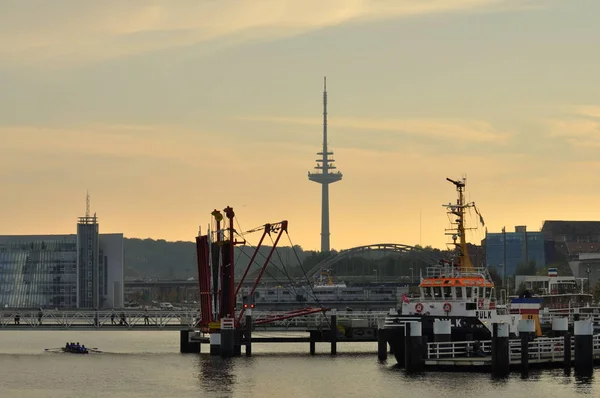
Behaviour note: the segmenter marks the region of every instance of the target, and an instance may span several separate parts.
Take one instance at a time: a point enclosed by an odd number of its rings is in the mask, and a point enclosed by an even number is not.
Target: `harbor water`
[[[317,355],[310,357],[308,344],[258,344],[253,346],[253,358],[241,357],[227,360],[208,356],[206,346],[202,355],[179,354],[179,335],[175,332],[83,332],[77,331],[37,332],[0,331],[0,396],[4,398],[135,397],[308,397],[406,397],[430,398],[457,397],[463,398],[522,397],[566,398],[587,395],[594,397],[600,396],[600,372],[596,372],[595,377],[584,379],[565,375],[561,369],[530,373],[528,380],[515,373],[505,380],[493,380],[489,374],[455,373],[430,373],[420,376],[406,376],[402,370],[395,367],[391,356],[386,364],[378,362],[376,354],[376,343],[339,343],[337,357],[330,357],[328,344],[317,344]],[[80,342],[91,348],[98,348],[103,353],[84,355],[45,352],[44,349],[61,347],[68,341]]]

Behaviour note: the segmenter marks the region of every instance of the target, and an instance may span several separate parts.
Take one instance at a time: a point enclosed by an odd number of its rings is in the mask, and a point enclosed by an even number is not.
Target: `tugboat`
[[[479,221],[484,225],[483,219],[474,202],[465,203],[464,196],[466,178],[457,181],[447,178],[447,180],[456,186],[458,198],[455,204],[451,203],[444,205],[450,218],[452,228],[446,230],[446,236],[451,234],[455,251],[453,261],[440,260],[439,265],[426,268],[426,275],[421,277],[419,298],[413,299],[403,296],[400,311],[391,310],[385,320],[384,329],[391,329],[387,334],[390,347],[399,363],[403,363],[404,349],[404,325],[408,322],[422,322],[422,334],[429,341],[433,341],[433,325],[436,320],[451,320],[451,337],[453,341],[487,340],[491,338],[492,323],[507,323],[511,334],[518,335],[517,326],[521,314],[500,314],[501,310],[496,308],[494,285],[487,268],[474,268],[468,253],[465,232],[465,212],[472,207],[479,217]]]

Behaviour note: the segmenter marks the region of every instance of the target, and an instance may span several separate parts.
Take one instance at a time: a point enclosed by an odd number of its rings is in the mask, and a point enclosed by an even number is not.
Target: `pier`
[[[247,310],[242,327],[232,328],[233,322],[224,318],[219,325],[212,325],[210,333],[200,330],[198,310],[147,310],[83,311],[60,311],[56,310],[32,311],[0,310],[0,331],[66,331],[70,330],[93,331],[170,331],[179,332],[180,348],[181,353],[201,353],[201,345],[210,346],[213,355],[229,355],[229,351],[221,351],[221,340],[229,340],[233,345],[234,355],[240,355],[242,346],[246,347],[246,355],[251,355],[251,345],[258,343],[304,343],[309,345],[309,353],[316,354],[316,343],[330,343],[332,354],[337,354],[337,343],[377,341],[377,326],[382,324],[385,317],[385,312],[330,311],[326,313],[320,312],[282,319],[286,313],[278,312],[264,312]],[[252,332],[303,332],[287,336],[252,336]]]
[[[399,366],[405,369],[406,373],[421,373],[435,371],[487,372],[495,376],[504,377],[512,371],[518,371],[526,378],[530,368],[551,368],[562,367],[568,374],[573,366],[579,375],[588,375],[593,373],[594,363],[600,363],[600,334],[593,334],[593,319],[578,320],[569,328],[568,318],[555,318],[552,327],[553,337],[535,337],[535,322],[527,319],[520,320],[518,325],[519,335],[517,339],[509,337],[507,324],[493,324],[492,340],[482,341],[449,341],[450,333],[450,321],[439,321],[440,327],[435,328],[434,341],[427,341],[427,337],[422,335],[420,321],[408,322],[394,329],[379,329],[378,357],[381,361],[387,358],[387,342],[394,338],[394,354]]]
[[[105,331],[112,330],[146,330],[150,331],[171,330],[193,330],[199,328],[198,310],[104,310],[100,311],[88,310],[46,310],[42,311],[34,310],[6,310],[0,311],[0,330],[20,330],[24,331],[41,330],[68,330],[72,329]],[[325,315],[318,313],[306,315],[264,323],[260,321],[282,316],[285,312],[265,311],[258,311],[254,310],[253,323],[254,330],[279,332],[284,331],[300,331],[321,330],[329,326],[329,322]],[[375,330],[379,322],[385,318],[386,312],[354,311],[337,311],[338,323],[344,330],[351,326]]]

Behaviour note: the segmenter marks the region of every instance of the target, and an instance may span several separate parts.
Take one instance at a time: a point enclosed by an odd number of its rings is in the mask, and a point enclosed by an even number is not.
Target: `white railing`
[[[552,324],[553,318],[563,318],[568,317],[568,324],[573,324],[575,312],[564,313],[556,312],[548,312],[540,311],[539,316],[541,324],[546,325]],[[592,313],[583,313],[579,312],[579,319],[582,320],[591,319],[594,325],[600,327],[600,314]]]
[[[85,328],[121,327],[129,329],[144,327],[160,329],[169,328],[191,328],[196,325],[198,312],[187,310],[174,311],[162,310],[154,310],[142,311],[138,310],[108,311],[96,311],[92,310],[70,311],[44,310],[46,311],[0,311],[0,329],[28,328],[49,330],[54,329]]]
[[[483,277],[487,279],[491,279],[488,270],[484,267],[480,267],[468,269],[461,268],[456,266],[445,265],[443,266],[426,267],[426,277],[434,278],[447,277],[465,277],[469,276],[474,277]]]
[[[197,327],[199,320],[199,310],[141,310],[130,310],[105,311],[83,310],[79,311],[73,310],[61,311],[57,310],[31,311],[4,310],[0,312],[0,330],[20,329],[31,330],[49,330],[74,328],[87,329],[115,328],[136,329],[188,329]],[[316,313],[299,317],[291,318],[256,326],[257,329],[279,328],[284,329],[310,329],[329,328],[330,314]],[[375,328],[381,320],[385,318],[386,312],[339,311],[337,315],[338,323],[356,319],[367,319],[367,327]],[[284,312],[265,312],[253,311],[253,321],[284,314]]]
[[[564,337],[548,338],[541,337],[529,342],[528,345],[528,353],[529,359],[538,360],[549,359],[553,361],[556,360],[562,360],[564,357]],[[521,359],[521,340],[511,340],[509,344],[509,350],[510,360],[519,362]],[[571,350],[573,353],[574,347],[574,340],[571,339]]]
[[[480,341],[480,352],[475,352],[474,342],[432,342],[427,344],[427,359],[441,359],[491,356],[491,340]],[[543,360],[560,361],[564,358],[564,337],[546,338],[541,337],[529,342],[528,352],[529,359],[541,361]],[[521,340],[509,340],[509,353],[511,362],[520,362],[521,358]],[[593,349],[595,353],[600,352],[600,335],[593,335]],[[571,337],[571,352],[574,353],[574,337]]]
[[[318,330],[330,328],[330,312],[307,315],[276,321],[261,325],[256,325],[255,329],[280,328],[285,330],[302,329],[316,329]],[[338,311],[337,316],[338,324],[343,324],[355,320],[367,320],[366,327],[371,328],[377,328],[381,322],[385,319],[387,312],[350,311]],[[256,321],[279,315],[284,315],[286,312],[270,312],[257,314],[253,312],[253,320]]]
[[[479,354],[475,350],[475,342],[471,341],[458,341],[456,342],[433,342],[427,344],[427,359],[459,358],[470,356],[476,356]],[[488,341],[479,341],[481,352],[486,355],[491,355],[491,341],[487,340]]]

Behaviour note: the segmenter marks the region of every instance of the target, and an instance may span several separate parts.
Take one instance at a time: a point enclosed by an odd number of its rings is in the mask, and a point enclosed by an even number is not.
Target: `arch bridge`
[[[384,281],[391,278],[398,282],[398,277],[402,275],[409,278],[406,282],[412,281],[413,277],[418,277],[418,271],[420,268],[428,265],[437,264],[440,258],[430,252],[418,247],[395,243],[378,243],[346,249],[332,255],[319,263],[307,272],[307,277],[311,280],[320,273],[325,270],[333,269],[335,277],[345,277],[345,279],[349,279],[378,280]],[[347,270],[353,266],[349,265],[354,257],[367,256],[372,257],[372,253],[384,254],[389,253],[396,253],[400,255],[411,255],[412,261],[410,264],[399,262],[384,264],[371,264],[369,269],[364,269],[365,263],[359,264],[357,268],[364,268],[361,270],[352,269],[354,274],[358,271],[360,275],[349,275]]]

